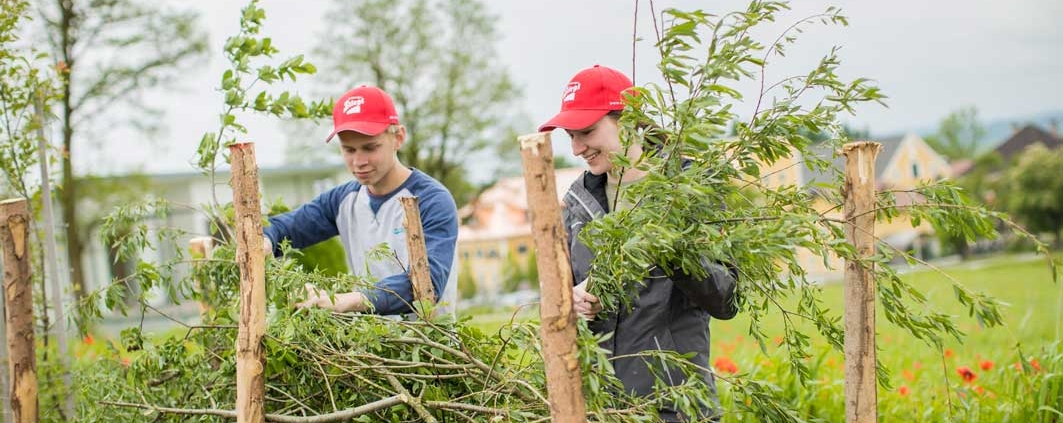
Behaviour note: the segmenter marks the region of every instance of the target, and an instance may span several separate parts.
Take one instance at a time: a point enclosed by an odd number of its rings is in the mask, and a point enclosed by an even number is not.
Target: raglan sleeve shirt
[[[264,228],[264,234],[271,241],[274,256],[278,257],[282,254],[279,245],[285,239],[289,240],[293,248],[305,248],[326,240],[338,234],[337,222],[337,212],[344,197],[357,188],[348,183],[329,190],[319,195],[311,201],[290,212],[274,216],[269,218],[270,225]]]
[[[421,193],[418,197],[418,205],[423,228],[431,279],[438,303],[453,269],[458,231],[458,221],[456,203],[448,192],[441,189]],[[375,313],[387,315],[399,314],[411,312],[409,305],[413,303],[412,283],[407,273],[400,273],[380,279],[373,288],[363,291],[373,304]]]

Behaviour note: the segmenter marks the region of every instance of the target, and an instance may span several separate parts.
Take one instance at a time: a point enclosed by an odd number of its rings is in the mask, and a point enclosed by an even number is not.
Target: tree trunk
[[[30,220],[26,199],[12,199],[0,202],[0,249],[3,255],[5,313],[9,375],[11,383],[10,401],[15,423],[38,422],[38,386],[36,365],[32,281],[29,236]]]
[[[82,259],[83,247],[77,220],[77,186],[72,163],[73,107],[73,82],[71,77],[75,65],[72,51],[75,41],[70,34],[74,31],[75,10],[72,2],[65,0],[58,0],[61,17],[61,46],[66,72],[61,79],[63,92],[62,99],[63,147],[62,152],[62,186],[60,192],[60,199],[65,230],[70,281],[76,300],[80,301],[85,297],[86,291],[83,274]]]
[[[264,385],[265,352],[262,342],[265,331],[265,299],[264,274],[265,258],[258,172],[253,143],[240,143],[230,146],[232,172],[231,183],[233,190],[237,247],[236,259],[240,272],[240,312],[237,343],[237,389],[236,410],[238,423],[261,423],[265,421],[264,404]]]
[[[845,268],[844,305],[845,327],[844,347],[845,363],[845,410],[847,423],[877,423],[876,349],[875,338],[875,283],[868,263],[864,261],[875,254],[874,235],[875,157],[881,149],[881,144],[870,142],[847,143],[843,148],[846,161],[844,188],[844,213],[847,241],[855,247],[858,260],[847,260]]]
[[[560,423],[586,422],[585,408],[577,348],[576,317],[573,308],[573,283],[565,232],[557,196],[553,162],[553,156],[549,133],[538,133],[519,137],[528,202],[532,222],[532,232],[538,257],[538,267],[541,297],[540,309],[541,323],[540,330],[543,341],[543,352],[552,421]]]

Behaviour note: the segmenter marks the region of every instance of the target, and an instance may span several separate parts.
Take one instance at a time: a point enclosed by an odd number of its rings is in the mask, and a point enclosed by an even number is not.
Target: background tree
[[[925,137],[926,142],[937,151],[951,160],[966,159],[973,159],[978,151],[980,145],[986,134],[986,130],[978,118],[978,111],[973,105],[952,112],[940,122],[937,132]]]
[[[85,239],[80,228],[79,200],[92,192],[79,190],[74,167],[75,141],[82,147],[92,139],[108,139],[103,136],[92,136],[92,130],[106,124],[124,124],[131,128],[147,129],[152,125],[154,109],[139,96],[148,88],[164,85],[202,56],[206,46],[206,35],[197,26],[195,12],[170,10],[156,2],[132,0],[56,0],[39,4],[39,13],[45,26],[44,30],[62,76],[58,112],[61,123],[62,155],[62,176],[59,200],[66,229],[67,254],[74,294],[79,298],[85,295],[84,276],[81,260]],[[106,113],[124,105],[136,111],[126,122],[109,121],[104,116],[120,116],[124,114]]]
[[[399,155],[405,164],[419,169],[443,182],[462,203],[475,188],[467,182],[471,168],[465,166],[478,158],[488,159],[494,151],[490,147],[501,143],[510,147],[520,114],[516,105],[521,93],[498,60],[495,47],[497,18],[489,14],[478,0],[335,0],[324,21],[329,31],[322,35],[317,50],[324,74],[329,81],[329,93],[364,83],[377,85],[392,95],[409,136]],[[480,174],[491,175],[485,171],[482,159],[475,169]]]
[[[525,268],[525,264],[519,260],[515,251],[509,251],[506,255],[502,268],[502,292],[508,293],[516,291],[520,288],[521,284],[527,281]]]
[[[1012,213],[1033,232],[1049,232],[1054,238],[1054,244],[1057,248],[1063,246],[1063,184],[1063,148],[1049,149],[1038,143],[1027,148],[1018,158],[1015,166],[1008,170],[1006,186],[1012,195],[1007,195],[1007,208]]]
[[[460,298],[465,299],[470,299],[475,297],[478,292],[477,284],[471,266],[470,261],[466,260],[462,260],[460,271],[458,278],[458,287]]]

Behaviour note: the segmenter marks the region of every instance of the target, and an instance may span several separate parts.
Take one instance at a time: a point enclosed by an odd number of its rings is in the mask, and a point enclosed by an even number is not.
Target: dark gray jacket
[[[717,263],[704,261],[708,276],[707,280],[695,280],[676,271],[670,279],[660,268],[654,268],[630,310],[621,309],[615,313],[601,314],[588,324],[595,333],[613,333],[612,337],[603,342],[602,347],[619,356],[660,349],[694,354],[692,362],[704,368],[709,368],[709,316],[724,320],[732,318],[737,312],[734,297],[736,273]],[[565,195],[563,215],[570,249],[570,260],[575,284],[581,283],[588,276],[594,253],[578,240],[578,234],[586,224],[608,212],[605,196],[605,175],[597,176],[587,172],[576,180]],[[614,360],[613,364],[616,374],[628,392],[638,395],[647,395],[653,391],[655,377],[648,367],[654,364],[637,357]],[[666,374],[664,382],[670,385],[679,385],[686,379],[677,370],[661,371],[661,365],[656,365],[659,374]],[[702,377],[714,389],[714,380],[709,372],[703,372]],[[666,421],[673,421],[674,413],[662,412],[661,417]]]

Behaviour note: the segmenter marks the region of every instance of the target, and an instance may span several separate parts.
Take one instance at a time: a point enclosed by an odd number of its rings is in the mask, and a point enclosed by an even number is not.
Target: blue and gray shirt
[[[351,181],[327,191],[291,212],[272,217],[264,232],[274,246],[274,255],[281,254],[278,246],[282,240],[289,239],[293,248],[304,248],[338,235],[346,252],[348,267],[353,274],[378,280],[374,287],[363,290],[377,314],[391,315],[411,312],[409,305],[413,303],[412,283],[404,269],[410,269],[404,224],[404,209],[399,199],[403,197],[417,197],[427,251],[432,283],[442,312],[451,312],[456,304],[457,258],[456,244],[458,231],[457,209],[452,196],[442,184],[419,170],[412,169],[412,173],[403,184],[389,194],[378,196],[370,193],[366,187],[355,181]],[[396,257],[382,260],[368,260],[367,253],[384,242]]]

